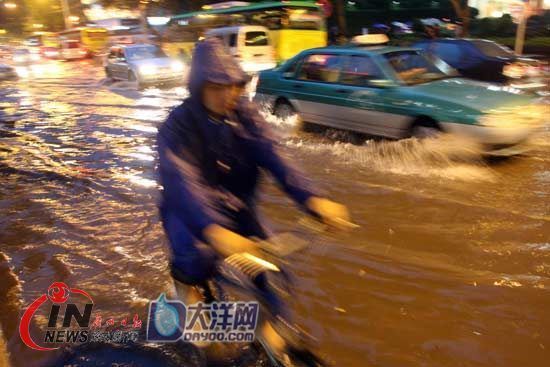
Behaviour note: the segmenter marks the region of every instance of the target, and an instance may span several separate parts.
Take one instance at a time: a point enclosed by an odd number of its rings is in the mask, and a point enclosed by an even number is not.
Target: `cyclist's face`
[[[224,85],[215,83],[207,82],[204,87],[203,92],[203,102],[206,108],[218,114],[222,115],[232,110],[236,107],[239,98],[242,93],[243,89],[242,87],[235,85]]]

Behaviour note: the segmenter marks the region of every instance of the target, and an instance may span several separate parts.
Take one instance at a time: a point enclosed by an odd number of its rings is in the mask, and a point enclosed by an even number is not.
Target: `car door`
[[[294,77],[287,82],[287,88],[288,92],[291,97],[291,101],[305,121],[309,121],[328,126],[340,127],[336,118],[339,114],[338,109],[342,102],[341,94],[337,91],[338,87],[338,81],[340,72],[342,56],[338,54],[322,53],[314,53],[305,56]]]
[[[391,78],[386,75],[372,56],[361,54],[363,55],[349,55],[344,58],[338,86],[336,90],[341,101],[341,105],[338,109],[336,118],[340,119],[347,129],[364,133],[396,138],[401,137],[409,122],[409,117],[398,113],[391,107],[396,97],[396,87],[388,88]]]
[[[120,68],[121,78],[126,79],[128,78],[130,70],[130,65],[129,67],[128,61],[127,50],[125,49],[121,49],[118,61],[118,64]]]
[[[107,57],[106,68],[109,74],[113,77],[117,77],[116,72],[116,67],[115,65],[117,57],[117,50],[115,49],[111,49]]]
[[[126,58],[124,54],[124,50],[120,49],[116,50],[115,56],[111,65],[112,65],[113,75],[114,76],[119,79],[127,79],[128,77],[128,65],[126,61]]]

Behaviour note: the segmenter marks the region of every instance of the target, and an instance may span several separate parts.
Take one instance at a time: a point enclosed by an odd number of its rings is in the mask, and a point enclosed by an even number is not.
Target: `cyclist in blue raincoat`
[[[271,139],[264,120],[257,111],[258,107],[241,96],[248,77],[228,53],[218,39],[209,39],[197,44],[193,56],[189,79],[189,97],[172,111],[158,133],[159,170],[161,183],[163,187],[160,208],[162,220],[172,251],[172,273],[177,284],[191,287],[203,284],[215,274],[217,260],[238,252],[254,252],[254,242],[251,238],[265,239],[269,236],[258,218],[257,207],[257,189],[262,171],[271,174],[279,185],[302,209],[328,223],[340,223],[348,219],[348,212],[344,206],[317,196],[297,171],[289,166],[277,151],[277,144]]]

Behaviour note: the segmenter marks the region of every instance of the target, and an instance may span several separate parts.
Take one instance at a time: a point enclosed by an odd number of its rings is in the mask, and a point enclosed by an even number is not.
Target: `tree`
[[[338,32],[337,43],[343,44],[347,42],[347,33],[346,20],[345,7],[344,0],[335,0],[335,9],[336,23],[338,28]]]

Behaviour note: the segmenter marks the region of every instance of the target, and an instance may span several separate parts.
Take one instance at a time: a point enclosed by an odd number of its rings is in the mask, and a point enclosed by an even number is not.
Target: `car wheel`
[[[298,116],[297,112],[291,104],[285,100],[279,100],[281,101],[277,101],[274,108],[273,113],[276,117],[280,119],[287,120],[296,116]]]
[[[416,121],[415,121],[411,127],[410,132],[410,136],[419,139],[432,138],[436,137],[442,133],[440,126],[438,125],[436,121],[428,119],[421,119]]]

